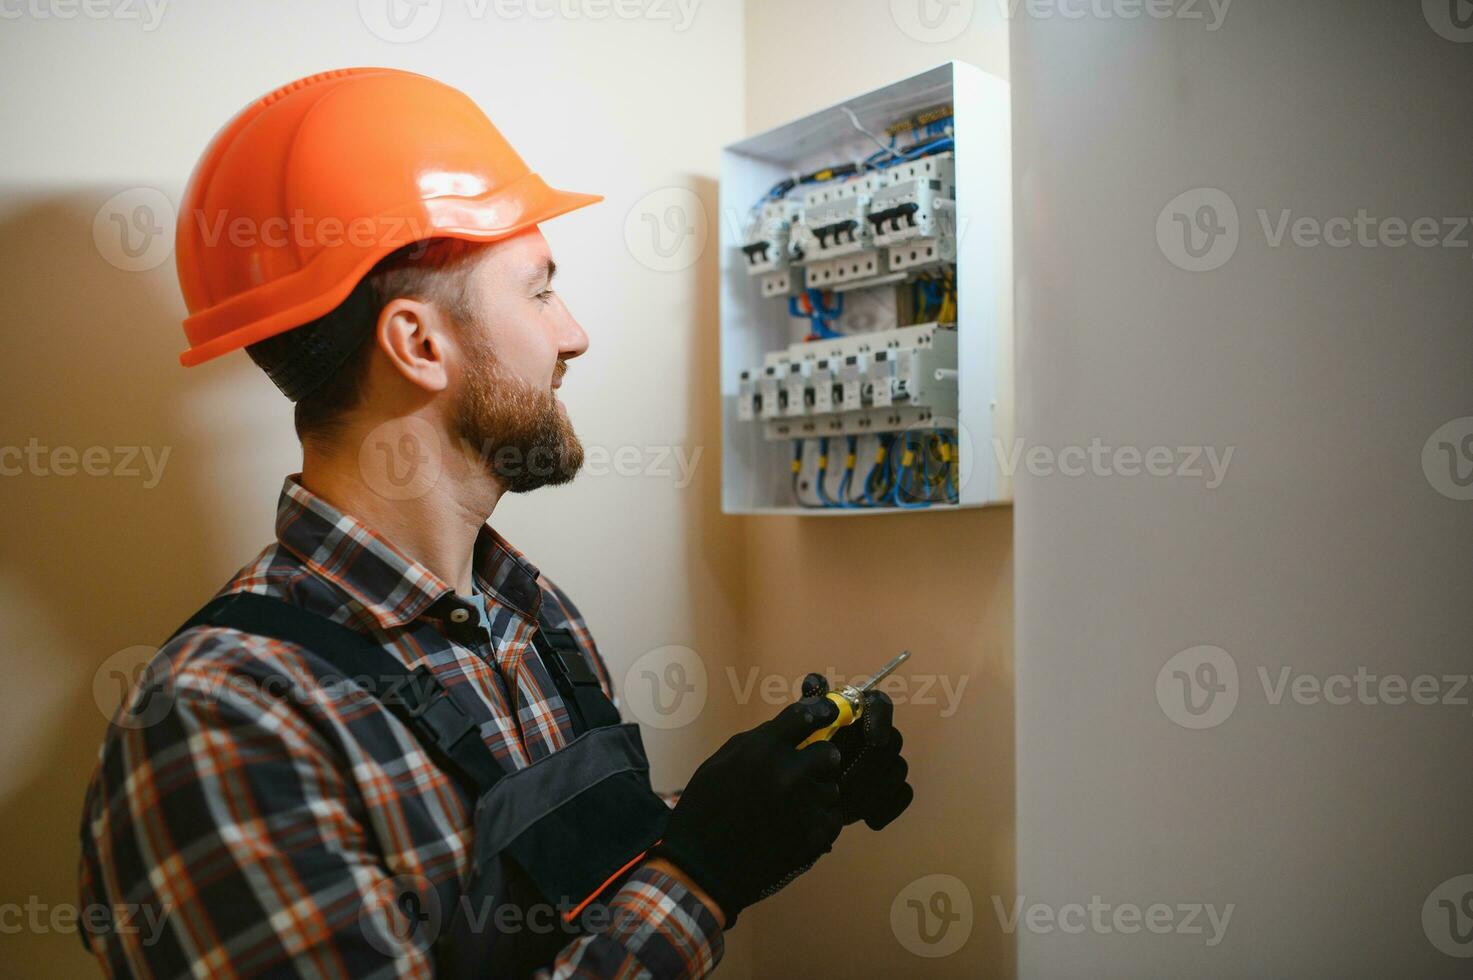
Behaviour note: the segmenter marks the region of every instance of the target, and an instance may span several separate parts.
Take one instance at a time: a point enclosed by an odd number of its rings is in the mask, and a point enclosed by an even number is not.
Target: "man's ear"
[[[447,317],[433,304],[409,297],[399,297],[387,303],[380,312],[376,327],[376,340],[392,369],[409,382],[427,392],[437,392],[445,389],[450,381],[447,355],[450,349]]]

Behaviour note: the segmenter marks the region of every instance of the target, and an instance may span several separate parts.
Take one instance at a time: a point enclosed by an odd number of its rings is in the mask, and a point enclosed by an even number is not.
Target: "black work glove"
[[[845,825],[863,818],[870,829],[881,830],[909,806],[913,798],[913,789],[907,782],[908,762],[900,755],[904,737],[893,725],[893,702],[884,692],[873,690],[864,695],[864,709],[859,721],[838,730],[831,741],[841,751],[842,767],[839,783]],[[813,673],[805,676],[801,690],[804,698],[821,697],[829,692],[827,680],[820,674]]]
[[[800,750],[797,744],[837,718],[837,708],[826,700],[806,699],[788,706],[773,719],[731,738],[695,771],[673,810],[662,840],[651,852],[666,858],[709,894],[720,907],[730,928],[743,908],[779,890],[830,850],[843,825],[838,784],[840,753],[831,743],[819,742]]]

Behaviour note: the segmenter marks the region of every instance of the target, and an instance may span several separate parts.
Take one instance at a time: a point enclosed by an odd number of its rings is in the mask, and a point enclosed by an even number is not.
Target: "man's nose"
[[[589,343],[588,336],[576,319],[569,313],[565,318],[559,329],[558,344],[559,358],[564,360],[576,357],[584,353],[588,349]]]

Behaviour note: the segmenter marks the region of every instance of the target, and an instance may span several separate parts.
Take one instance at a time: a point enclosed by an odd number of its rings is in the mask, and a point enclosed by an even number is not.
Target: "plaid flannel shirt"
[[[84,922],[83,935],[109,975],[231,977],[266,973],[321,977],[430,976],[434,966],[421,947],[399,938],[384,917],[364,913],[408,876],[434,887],[468,880],[473,853],[473,798],[430,759],[407,728],[372,699],[272,697],[267,679],[286,677],[305,691],[316,686],[292,644],[213,627],[195,627],[162,648],[144,677],[168,673],[170,694],[164,714],[134,705],[137,725],[111,725],[84,804],[80,882],[83,909],[109,908],[107,920]],[[293,475],[282,489],[276,524],[277,539],[220,591],[270,594],[365,633],[410,667],[426,664],[473,720],[504,769],[521,768],[560,749],[573,737],[568,712],[530,641],[543,604],[551,626],[566,626],[594,665],[608,694],[613,687],[587,628],[572,601],[487,525],[477,538],[472,572],[489,614],[484,625],[474,604],[369,528],[307,491]],[[562,977],[703,976],[722,958],[724,937],[710,909],[672,877],[641,866],[612,897],[606,929],[573,940],[542,975]]]

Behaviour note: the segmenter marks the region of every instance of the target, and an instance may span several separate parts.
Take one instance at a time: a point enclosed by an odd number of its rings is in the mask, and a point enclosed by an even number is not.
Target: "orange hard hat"
[[[215,136],[191,175],[179,215],[176,236],[176,268],[189,315],[183,325],[190,347],[179,360],[189,367],[315,320],[338,306],[376,262],[400,247],[435,236],[494,242],[558,215],[603,200],[601,196],[552,189],[530,169],[475,103],[461,91],[422,75],[386,68],[352,68],[320,73],[288,84],[246,107]]]

